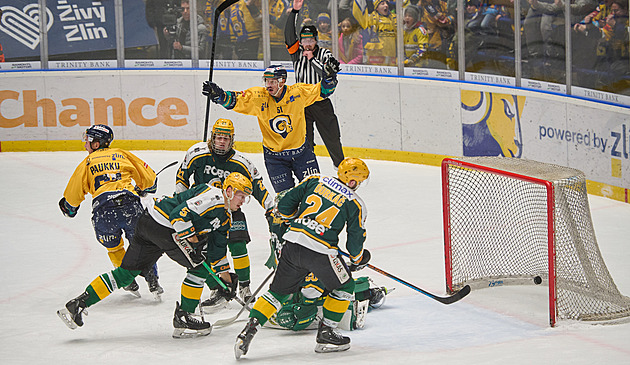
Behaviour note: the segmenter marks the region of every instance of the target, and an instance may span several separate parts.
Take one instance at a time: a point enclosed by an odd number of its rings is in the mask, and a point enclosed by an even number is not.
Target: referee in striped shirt
[[[285,42],[292,59],[295,72],[296,82],[301,83],[314,84],[319,83],[322,78],[324,64],[330,59],[334,60],[332,53],[326,49],[318,47],[317,42],[318,33],[316,27],[312,25],[302,27],[299,40],[296,30],[297,15],[303,4],[303,0],[294,0],[292,10],[287,19],[285,30]],[[344,158],[339,125],[331,100],[327,98],[305,108],[305,113],[307,137],[307,143],[313,150],[314,144],[314,133],[313,124],[315,124],[336,168]]]

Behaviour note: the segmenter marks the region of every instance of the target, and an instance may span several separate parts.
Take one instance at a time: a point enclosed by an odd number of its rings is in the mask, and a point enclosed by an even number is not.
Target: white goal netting
[[[494,157],[472,157],[457,159],[445,159],[442,166],[447,290],[453,292],[468,284],[474,289],[501,285],[534,284],[534,278],[540,277],[549,288],[550,325],[554,326],[557,318],[593,321],[604,321],[630,316],[630,299],[619,292],[602,258],[593,229],[586,189],[585,174],[575,169],[523,159]]]

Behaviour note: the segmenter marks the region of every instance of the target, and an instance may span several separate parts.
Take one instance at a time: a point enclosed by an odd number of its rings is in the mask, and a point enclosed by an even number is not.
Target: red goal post
[[[606,321],[630,316],[630,299],[620,294],[605,265],[597,244],[590,215],[584,174],[576,169],[517,158],[487,157],[468,157],[456,159],[448,158],[442,161],[443,211],[446,289],[450,294],[468,284],[473,290],[501,285],[534,285],[534,279],[539,277],[548,288],[550,326],[555,326],[558,319],[570,319],[590,321]]]

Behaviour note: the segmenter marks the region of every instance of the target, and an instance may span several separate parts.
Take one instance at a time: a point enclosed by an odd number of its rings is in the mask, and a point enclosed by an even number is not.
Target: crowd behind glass
[[[401,4],[385,0],[306,0],[299,14],[297,27],[311,23],[318,28],[318,46],[330,49],[342,64],[387,66],[398,67],[397,73],[404,74],[404,68],[459,70],[461,65],[466,72],[507,76],[576,86],[630,96],[630,80],[628,0],[571,0],[569,5],[560,0],[459,0],[464,12],[458,13],[458,0],[406,0]],[[154,30],[157,45],[124,49],[124,59],[173,59],[206,60],[211,58],[213,12],[222,0],[144,0],[146,18],[132,21],[145,21]],[[221,14],[217,28],[215,56],[216,60],[239,60],[290,61],[284,41],[284,29],[291,6],[290,0],[240,0]],[[49,56],[51,60],[117,59],[116,50]],[[28,61],[7,58],[7,62]]]

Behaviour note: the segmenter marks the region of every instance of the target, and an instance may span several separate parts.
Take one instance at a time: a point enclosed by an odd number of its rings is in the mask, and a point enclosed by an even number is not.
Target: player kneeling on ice
[[[206,266],[205,261],[210,262],[215,270],[226,262],[227,246],[227,236],[231,223],[231,212],[237,210],[245,203],[252,191],[252,184],[248,178],[237,172],[233,172],[224,180],[222,190],[207,184],[202,184],[171,197],[151,200],[138,222],[135,233],[120,267],[112,271],[102,274],[93,280],[81,295],[69,301],[57,314],[69,328],[74,329],[83,325],[83,314],[87,314],[86,308],[96,304],[117,289],[129,285],[142,270],[150,267],[165,253],[174,261],[190,270],[200,265]],[[188,290],[182,287],[182,306],[177,302],[173,320],[174,336],[189,331],[201,335],[209,334],[212,328],[211,324],[194,317],[194,310],[200,299],[203,283],[209,274],[206,268],[205,276],[197,272],[200,279],[200,288]]]
[[[237,359],[248,352],[252,339],[262,325],[266,323],[273,314],[280,310],[291,294],[299,291],[304,280],[311,272],[322,282],[329,293],[323,304],[323,317],[318,328],[315,351],[322,352],[343,351],[350,348],[350,339],[340,334],[336,329],[353,297],[355,285],[351,272],[363,268],[370,259],[369,251],[364,250],[366,209],[362,200],[355,192],[361,183],[369,177],[369,170],[362,160],[355,158],[346,158],[339,165],[337,178],[314,175],[303,180],[299,185],[285,193],[277,203],[277,213],[283,218],[291,221],[290,228],[282,237],[286,242],[283,246],[276,273],[268,291],[256,301],[250,314],[248,323],[236,339],[234,350]],[[347,234],[346,247],[350,254],[352,262],[349,269],[338,251],[339,234],[345,227]]]
[[[284,302],[282,308],[270,317],[265,327],[290,329],[295,331],[307,329],[317,329],[319,322],[323,316],[323,310],[322,306],[328,294],[324,284],[310,272],[303,280],[299,291],[290,295],[288,300]],[[343,330],[349,330],[362,329],[365,324],[367,312],[371,309],[379,308],[384,304],[386,297],[393,289],[376,286],[370,278],[365,276],[355,278],[354,300],[353,298],[337,327]],[[271,237],[269,241],[271,246],[271,253],[265,265],[271,268],[276,268],[283,244],[278,237],[283,237],[289,228],[288,221],[276,217],[274,212],[268,217]],[[281,193],[276,196],[276,202],[285,194]]]
[[[265,325],[274,328],[283,328],[295,331],[310,329],[317,329],[319,322],[323,316],[323,305],[327,297],[327,292],[320,281],[310,273],[304,280],[301,291],[293,294],[280,310],[273,315]],[[367,312],[371,309],[379,308],[384,304],[386,296],[394,290],[375,286],[370,278],[363,276],[355,279],[355,289],[354,296],[339,323],[338,328],[349,331],[364,328]]]

